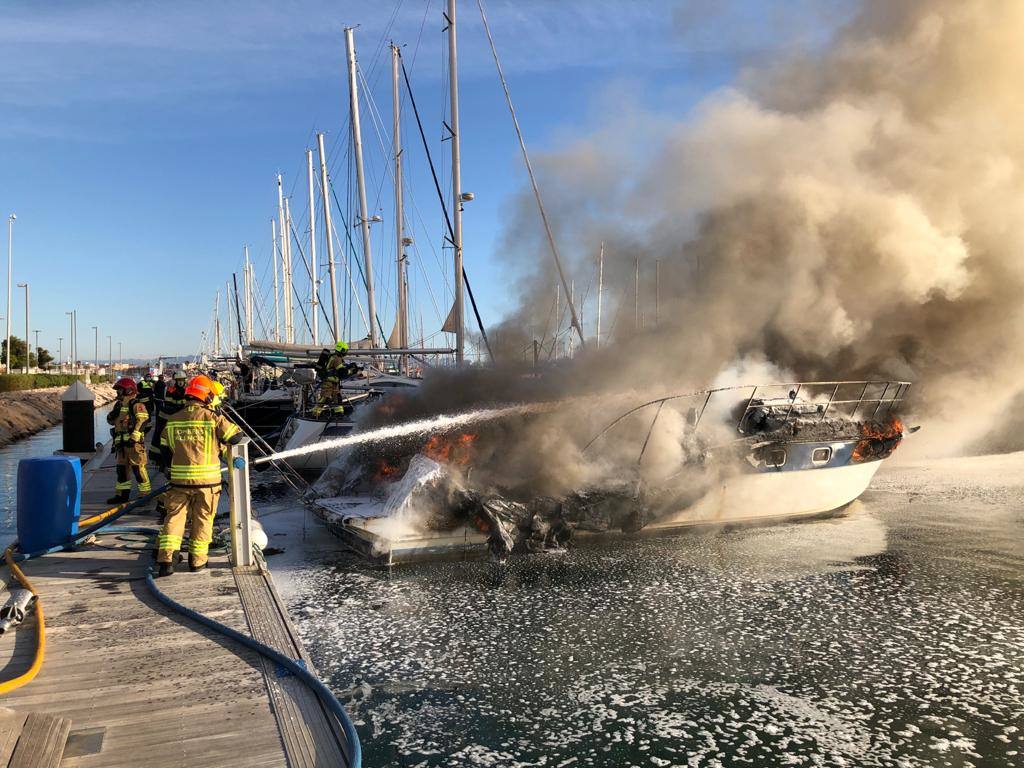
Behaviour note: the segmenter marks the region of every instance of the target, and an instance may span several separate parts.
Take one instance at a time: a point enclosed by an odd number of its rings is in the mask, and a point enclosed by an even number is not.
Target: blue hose
[[[358,734],[345,709],[327,686],[314,675],[294,660],[267,646],[243,634],[175,601],[160,590],[151,573],[147,572],[146,579],[148,587],[157,599],[165,605],[186,616],[239,642],[283,667],[300,679],[314,692],[325,706],[338,718],[351,750],[349,768],[361,768],[361,747]]]
[[[231,638],[282,666],[304,682],[339,720],[351,751],[348,768],[361,768],[361,746],[357,732],[344,708],[328,687],[315,676],[299,664],[276,650],[174,601],[158,588],[151,573],[147,571],[146,577],[147,585],[158,600],[178,612]],[[154,529],[135,526],[110,528],[111,523],[159,495],[169,487],[163,486],[144,496],[138,497],[116,513],[75,535],[68,543],[32,553],[19,553],[13,557],[18,562],[69,549],[101,529],[109,529],[104,533],[155,533]]]

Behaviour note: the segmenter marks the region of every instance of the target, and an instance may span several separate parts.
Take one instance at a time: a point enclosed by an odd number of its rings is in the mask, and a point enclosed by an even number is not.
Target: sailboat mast
[[[219,304],[220,292],[218,288],[215,300],[215,310],[214,314],[215,318],[215,332],[214,357],[219,357],[221,352],[220,312]]]
[[[271,218],[272,228],[272,258],[274,278],[274,310],[275,314],[274,335],[274,340],[280,342],[280,315],[279,292],[278,259],[278,246],[277,225],[275,220]]]
[[[447,9],[450,95],[450,115],[452,178],[452,194],[453,200],[452,211],[454,263],[454,317],[456,328],[456,363],[462,366],[464,359],[465,339],[463,281],[462,213],[461,168],[458,85],[456,15],[456,0],[448,0]]]
[[[574,350],[573,337],[572,333],[568,333],[568,357],[571,359],[574,355]],[[574,279],[570,279],[570,291],[569,298],[570,304],[574,304],[575,300]]]
[[[288,328],[289,324],[289,305],[288,278],[286,266],[286,257],[288,241],[285,214],[282,181],[282,176],[278,173],[277,178],[278,204],[278,254],[280,261],[281,293],[281,311],[283,315],[284,341],[289,342]]]
[[[406,280],[406,260],[404,252],[405,245],[402,156],[400,120],[399,76],[400,50],[397,45],[391,44],[392,60],[393,133],[394,176],[395,192],[396,269],[398,306],[396,322],[398,330],[398,347],[405,349],[409,348],[408,331],[408,303]],[[402,355],[402,371],[408,375],[408,355]]]
[[[324,144],[324,133],[317,132],[318,155],[320,170],[322,203],[324,215],[329,279],[331,299],[334,342],[340,341],[341,335],[336,286],[334,249],[332,224],[329,200],[329,193]]]
[[[293,298],[294,294],[293,285],[293,266],[291,245],[292,223],[290,212],[290,200],[286,196],[284,200],[285,222],[286,227],[285,236],[285,271],[286,275],[285,288],[285,299],[286,315],[285,319],[286,331],[286,342],[295,344],[294,313]]]
[[[604,242],[602,241],[600,245],[597,302],[596,340],[596,347],[600,348],[601,338],[602,301],[603,291],[603,271],[604,249]]]
[[[634,329],[639,331],[640,325],[639,294],[639,257],[635,257],[635,261],[634,300],[634,308],[635,312],[634,323]]]
[[[360,211],[360,223],[362,232],[365,276],[367,293],[367,305],[370,347],[377,348],[378,344],[371,247],[370,238],[370,223],[366,196],[358,97],[354,34],[354,28],[345,28],[349,81],[351,121]]]
[[[659,325],[660,313],[660,258],[655,261],[656,270],[655,279],[655,326]]]
[[[312,342],[314,346],[319,344],[318,326],[319,282],[319,267],[316,257],[316,238],[314,192],[314,184],[312,150],[306,149],[309,222],[309,259],[311,286],[311,292],[310,303],[312,319],[311,328]]]
[[[244,291],[244,302],[246,318],[246,342],[251,341],[253,336],[253,315],[252,282],[248,246],[244,244],[244,281],[243,285]]]

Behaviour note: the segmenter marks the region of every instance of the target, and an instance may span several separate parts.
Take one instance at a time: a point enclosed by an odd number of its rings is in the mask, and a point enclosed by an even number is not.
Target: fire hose
[[[77,544],[107,527],[119,518],[166,491],[170,486],[164,485],[150,493],[82,521],[86,526],[66,544],[33,553],[15,553],[16,543],[9,546],[4,553],[6,563],[21,586],[31,594],[32,598],[15,606],[9,605],[12,613],[20,611],[22,619],[28,606],[34,603],[37,617],[36,638],[36,651],[31,665],[26,672],[0,684],[0,695],[5,695],[25,685],[38,675],[45,657],[45,622],[40,595],[16,563],[73,548]],[[160,602],[178,612],[244,645],[286,669],[302,681],[337,719],[347,740],[351,754],[346,764],[348,768],[361,768],[361,746],[357,731],[343,706],[327,686],[298,662],[284,655],[278,651],[173,600],[159,589],[151,573],[147,570],[146,579],[148,588]],[[105,531],[111,533],[129,531],[153,535],[158,532],[153,528],[132,527],[126,529]]]

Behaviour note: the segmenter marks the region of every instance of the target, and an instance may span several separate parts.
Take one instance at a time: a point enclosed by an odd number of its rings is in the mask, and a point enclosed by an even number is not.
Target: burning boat
[[[582,448],[581,454],[600,450],[601,442],[618,440],[616,432],[631,423],[639,440],[628,466],[623,461],[612,479],[556,497],[525,495],[473,482],[481,440],[473,433],[433,435],[418,444],[388,449],[362,445],[321,481],[320,488],[343,488],[347,493],[317,499],[315,506],[327,526],[370,560],[388,565],[441,555],[491,554],[501,560],[514,551],[561,550],[574,536],[618,532],[660,531],[688,526],[728,524],[809,517],[839,511],[864,493],[879,467],[908,433],[898,414],[911,383],[898,381],[795,382],[722,388],[660,398],[635,406],[612,421]],[[684,416],[678,435],[680,460],[670,473],[651,478],[641,472],[651,436],[667,408]]]

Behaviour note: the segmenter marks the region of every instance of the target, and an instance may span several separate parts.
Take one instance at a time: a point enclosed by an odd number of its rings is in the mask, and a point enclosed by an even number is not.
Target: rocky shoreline
[[[0,447],[4,446],[60,423],[62,419],[62,410],[60,396],[68,387],[61,386],[42,389],[0,393]],[[95,393],[97,407],[111,402],[115,399],[113,388],[106,384],[90,385],[90,389]]]

